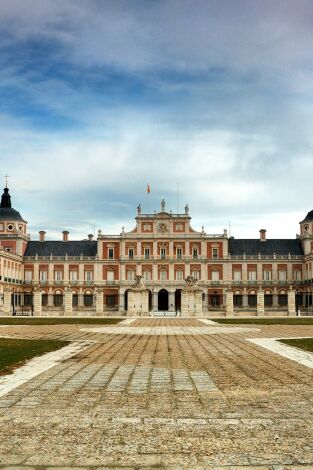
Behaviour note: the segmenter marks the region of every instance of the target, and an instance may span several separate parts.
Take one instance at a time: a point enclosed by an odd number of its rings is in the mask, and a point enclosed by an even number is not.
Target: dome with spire
[[[308,212],[304,220],[303,220],[299,223],[313,222],[313,210],[312,210]]]
[[[0,220],[11,221],[18,221],[25,222],[19,212],[12,208],[11,203],[11,197],[9,193],[9,188],[5,187],[1,198],[0,211]]]

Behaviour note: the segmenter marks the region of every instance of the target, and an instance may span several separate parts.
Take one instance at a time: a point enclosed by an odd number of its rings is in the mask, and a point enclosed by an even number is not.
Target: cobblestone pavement
[[[15,469],[71,468],[124,469],[146,468],[193,469],[218,468],[229,469],[256,468],[260,469],[313,468],[313,369],[297,363],[247,340],[253,338],[265,338],[313,336],[313,326],[245,325],[216,326],[192,319],[151,319],[147,318],[121,324],[120,331],[109,332],[112,327],[77,325],[25,326],[10,326],[0,329],[3,336],[40,339],[45,338],[84,342],[84,349],[0,397],[0,468]],[[151,332],[140,334],[142,328]],[[218,329],[210,333],[208,329]]]

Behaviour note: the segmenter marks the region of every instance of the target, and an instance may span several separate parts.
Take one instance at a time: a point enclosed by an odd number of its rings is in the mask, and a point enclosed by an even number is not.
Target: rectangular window
[[[161,256],[161,258],[165,258],[166,256],[166,249],[165,248],[161,248],[160,252]]]
[[[248,280],[251,281],[256,281],[257,277],[257,272],[255,271],[250,271],[249,269],[248,274]]]
[[[180,281],[183,280],[183,271],[181,270],[177,270],[176,273],[176,280]]]
[[[264,270],[263,273],[263,280],[266,281],[271,281],[272,279],[272,271],[270,270]]]
[[[114,281],[114,271],[109,270],[111,271],[107,271],[107,280],[110,281]]]
[[[300,281],[301,281],[301,271],[299,270],[295,271],[294,272],[294,276],[295,280]]]
[[[33,282],[32,281],[33,272],[31,271],[25,271],[25,282],[29,283]]]
[[[233,278],[235,282],[237,282],[241,281],[241,270],[236,270],[234,271],[233,272]]]
[[[150,250],[149,248],[145,248],[144,251],[144,253],[145,259],[149,259],[150,255]]]
[[[212,251],[212,258],[216,258],[214,259],[218,258],[218,248],[213,248]]]
[[[106,298],[106,307],[111,308],[115,308],[115,306],[117,302],[117,296],[115,295],[107,295]]]
[[[48,275],[47,271],[40,271],[39,275],[40,279],[40,281],[46,282],[47,280],[47,275]]]
[[[192,270],[192,274],[193,278],[198,280],[199,278],[200,280],[200,272],[198,270],[194,270],[193,272]]]
[[[278,273],[278,277],[279,281],[286,281],[287,277],[287,271],[285,270],[279,270]]]
[[[76,271],[72,270],[74,271],[70,271],[70,281],[77,281],[78,279],[78,272],[75,270]]]
[[[42,306],[47,306],[48,304],[48,296],[47,294],[43,294],[42,297]]]
[[[108,253],[108,255],[109,259],[113,259],[114,257],[114,248],[109,248]]]
[[[160,280],[167,280],[167,271],[163,270],[161,271],[160,272]]]
[[[212,276],[212,281],[219,281],[219,271],[215,270],[213,272],[212,270],[211,278]]]
[[[54,305],[55,307],[59,307],[63,306],[63,295],[61,294],[55,294],[54,297]]]
[[[199,249],[195,248],[192,250],[193,256],[194,259],[198,258],[198,250]]]
[[[133,281],[135,277],[135,272],[133,270],[129,270],[128,272],[127,270],[127,280],[129,281]]]
[[[134,255],[134,251],[131,247],[128,252],[129,258],[129,259],[133,259]]]
[[[85,271],[85,281],[89,281],[89,282],[93,280],[93,271]]]
[[[151,272],[149,271],[143,271],[143,279],[146,281],[150,281],[151,279]]]
[[[54,280],[57,281],[62,281],[63,276],[63,272],[61,271],[54,271]]]
[[[181,259],[182,257],[182,250],[181,248],[177,248],[176,251],[176,255],[178,259]]]

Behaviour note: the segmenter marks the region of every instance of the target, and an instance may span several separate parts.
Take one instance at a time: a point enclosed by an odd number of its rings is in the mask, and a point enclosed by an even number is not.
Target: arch
[[[169,307],[169,294],[167,290],[165,289],[161,289],[158,293],[158,310],[161,311],[168,311]]]
[[[181,295],[182,289],[176,289],[175,294],[175,308],[176,312],[179,311],[181,311]]]
[[[124,310],[127,311],[128,309],[128,295],[129,289],[127,289],[126,291],[125,289],[124,296]]]

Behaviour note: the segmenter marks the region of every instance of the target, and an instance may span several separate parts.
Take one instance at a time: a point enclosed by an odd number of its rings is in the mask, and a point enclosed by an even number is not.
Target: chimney
[[[260,241],[266,241],[266,230],[264,229],[260,229]]]
[[[88,234],[88,239],[89,241],[93,241],[93,234]]]
[[[69,231],[66,231],[66,230],[62,232],[63,234],[63,241],[68,241]]]
[[[44,243],[45,239],[46,232],[42,230],[40,231],[39,232],[39,239],[42,243],[43,241]]]

